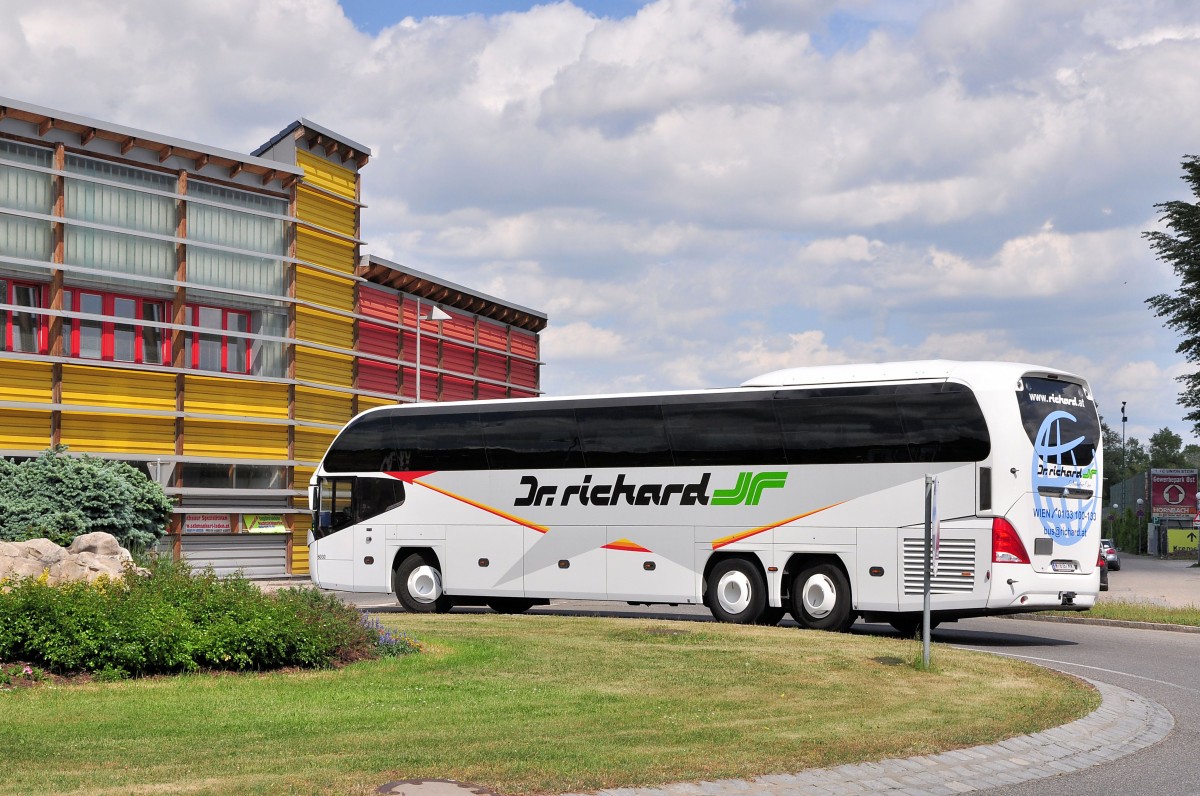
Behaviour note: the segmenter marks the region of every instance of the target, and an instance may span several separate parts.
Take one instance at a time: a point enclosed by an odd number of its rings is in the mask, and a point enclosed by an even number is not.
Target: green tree
[[[1182,437],[1165,427],[1158,431],[1151,437],[1149,447],[1150,467],[1161,469],[1180,469],[1188,466],[1182,452]]]
[[[161,537],[171,516],[172,502],[159,485],[128,464],[86,456],[74,457],[67,455],[65,445],[45,450],[39,457],[19,464],[0,459],[0,540],[15,541],[44,537],[65,546],[77,536],[97,531],[111,533],[125,548],[146,549]]]
[[[1156,295],[1146,300],[1156,315],[1164,320],[1166,326],[1180,333],[1182,339],[1176,350],[1192,365],[1200,364],[1200,204],[1186,201],[1172,201],[1154,205],[1166,230],[1143,231],[1158,259],[1170,265],[1180,280],[1180,288],[1175,292]],[[1195,433],[1200,434],[1200,371],[1179,377],[1183,387],[1178,403],[1191,410],[1185,417],[1192,423]],[[1189,155],[1182,160],[1183,179],[1189,186],[1194,197],[1200,198],[1200,157]]]

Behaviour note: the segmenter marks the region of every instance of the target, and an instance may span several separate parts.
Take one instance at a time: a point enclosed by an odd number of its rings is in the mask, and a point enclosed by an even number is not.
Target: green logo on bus
[[[714,490],[711,501],[712,505],[741,505],[754,506],[758,505],[763,490],[769,488],[781,488],[786,485],[787,472],[773,472],[753,473],[748,471],[740,473],[736,484],[732,489]]]

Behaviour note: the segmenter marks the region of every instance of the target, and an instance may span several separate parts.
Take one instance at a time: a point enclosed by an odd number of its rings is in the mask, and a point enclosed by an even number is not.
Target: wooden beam
[[[54,126],[54,118],[47,117],[39,124],[38,131],[40,136],[44,137]]]
[[[131,136],[124,141],[121,146],[121,151],[122,155],[126,155],[134,146],[135,142],[135,138]]]
[[[277,170],[272,169],[265,172],[262,176],[261,184],[265,186],[275,179],[278,174]]]
[[[281,186],[284,191],[290,191],[299,179],[299,175],[289,174],[281,180]]]
[[[3,120],[7,116],[8,112],[8,107],[0,107],[0,120]]]
[[[194,160],[194,171],[200,171],[208,165],[210,159],[208,154],[201,154]]]
[[[95,137],[97,133],[97,129],[93,127],[86,130],[81,134],[80,139],[81,146],[87,146]]]
[[[234,178],[244,170],[244,164],[240,162],[236,162],[230,169],[229,174],[229,178],[232,179]]]
[[[159,157],[158,159],[160,163],[164,162],[174,154],[174,148],[171,146],[167,146],[159,153]]]

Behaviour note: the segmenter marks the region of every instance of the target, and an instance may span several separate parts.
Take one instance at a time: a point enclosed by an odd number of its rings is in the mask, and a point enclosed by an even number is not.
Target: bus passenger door
[[[546,533],[526,528],[524,532],[526,549],[524,559],[525,596],[585,599],[606,599],[605,530],[603,526],[575,526],[563,525],[554,527]]]
[[[385,525],[368,523],[354,529],[353,544],[354,579],[353,590],[372,592],[387,591],[391,588],[389,581],[391,572],[389,562],[385,561],[386,533]]]
[[[445,525],[445,558],[442,562],[442,575],[445,592],[451,595],[524,596],[521,556],[523,548],[522,527],[510,525]]]
[[[609,598],[616,600],[682,603],[693,603],[697,602],[695,568],[694,535],[695,529],[691,526],[669,526],[631,527],[609,526],[605,543],[607,559],[607,583]]]

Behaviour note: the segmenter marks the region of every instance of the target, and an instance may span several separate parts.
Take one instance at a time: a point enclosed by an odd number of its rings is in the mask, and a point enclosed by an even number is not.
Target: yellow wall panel
[[[113,414],[92,414],[80,412],[63,412],[61,422],[61,440],[74,452],[168,454],[174,454],[175,424],[173,418],[168,418]]]
[[[287,459],[288,426],[203,420],[188,418],[184,426],[184,455],[229,459]]]
[[[340,386],[350,387],[352,383],[352,368],[353,358],[348,355],[335,354],[296,345],[296,378],[300,380]]]
[[[293,468],[293,483],[292,488],[298,490],[307,490],[310,480],[316,469],[315,466],[311,467],[301,466],[298,465]],[[307,497],[298,497],[293,498],[293,506],[307,508]]]
[[[187,375],[185,379],[185,411],[194,413],[228,415],[249,418],[287,419],[288,414],[288,385]]]
[[[351,419],[352,415],[351,403],[352,395],[334,392],[298,386],[296,390],[296,419],[341,425],[343,425]]]
[[[297,218],[309,222],[323,228],[352,238],[356,237],[356,206],[313,191],[301,185],[297,192]]]
[[[62,402],[68,404],[76,404],[123,408],[175,411],[175,375],[98,367],[63,365]]]
[[[333,275],[299,266],[296,270],[296,294],[298,299],[349,312],[354,311],[354,281]]]
[[[323,457],[336,435],[337,431],[313,428],[297,427],[295,433],[295,458],[300,461],[319,462]]]
[[[356,264],[355,253],[355,245],[322,233],[302,227],[297,227],[296,253],[297,259],[346,273],[353,273]]]
[[[15,360],[0,360],[0,383],[3,383],[3,389],[0,393],[0,398],[8,401],[34,403],[49,403],[51,399],[51,365],[47,363]]]
[[[357,196],[356,187],[356,173],[311,153],[297,149],[297,164],[304,170],[304,180],[325,189],[354,200]]]
[[[295,575],[309,574],[309,553],[307,545],[307,534],[312,524],[311,515],[293,515],[293,529],[291,573]]]
[[[299,339],[342,348],[349,350],[353,349],[353,319],[301,306],[296,311],[296,337]]]
[[[50,412],[7,410],[0,410],[0,448],[17,450],[42,451],[50,445]]]
[[[393,406],[397,404],[396,401],[383,398],[379,398],[363,395],[358,395],[358,407],[360,412],[373,408],[384,406]],[[421,391],[424,392],[424,384]]]

